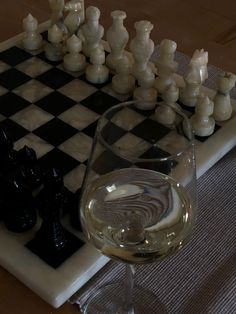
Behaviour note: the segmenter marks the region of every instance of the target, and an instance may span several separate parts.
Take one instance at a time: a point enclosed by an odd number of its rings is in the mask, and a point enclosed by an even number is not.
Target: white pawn
[[[153,88],[155,77],[152,71],[148,68],[147,67],[146,71],[139,73],[138,83],[140,86],[135,89],[133,95],[133,99],[141,101],[135,106],[139,109],[146,110],[150,110],[154,108],[157,100],[157,92],[155,88]]]
[[[234,86],[236,81],[236,77],[234,74],[230,73],[223,73],[218,76],[217,85],[217,90],[216,94],[213,99],[214,105],[214,110],[213,117],[214,117],[216,121],[223,121],[227,120],[231,117],[233,109],[231,103],[230,96],[230,92],[231,90]]]
[[[78,29],[82,21],[81,20],[82,5],[80,1],[78,0],[72,0],[68,2],[67,2],[64,8],[64,10],[69,12],[64,21],[64,23],[67,28],[70,35],[74,34]]]
[[[33,51],[38,49],[42,47],[42,41],[43,43],[42,37],[38,32],[38,22],[36,18],[34,18],[30,13],[23,21],[23,27],[25,32],[24,36],[22,40],[23,47],[28,50]]]
[[[152,24],[148,21],[144,20],[135,23],[136,34],[135,38],[131,40],[130,47],[130,51],[132,52],[134,60],[133,68],[133,72],[134,76],[138,79],[139,75],[139,73],[146,71],[147,69],[152,71],[154,69],[149,65],[149,60],[154,50],[154,43],[150,38],[150,33],[153,28],[153,24]]]
[[[161,42],[160,47],[160,56],[157,61],[156,64],[158,77],[156,78],[154,86],[158,91],[159,93],[163,93],[167,87],[175,82],[174,78],[173,76],[177,69],[178,65],[178,63],[174,60],[175,52],[177,48],[177,44],[173,41],[168,39],[165,39]]]
[[[86,65],[86,57],[79,52],[82,50],[82,43],[80,39],[74,34],[67,40],[67,49],[69,53],[67,53],[64,57],[63,62],[64,60],[64,68],[69,71],[75,72],[84,70],[84,69]]]
[[[160,49],[160,55],[156,63],[157,67],[157,73],[160,66],[171,66],[173,69],[173,71],[176,71],[178,66],[178,63],[174,60],[175,56],[175,53],[177,48],[177,44],[173,40],[165,39],[161,41],[159,51]]]
[[[48,39],[50,43],[47,43],[45,46],[45,55],[48,60],[57,62],[58,61],[62,60],[63,56],[63,46],[62,42],[63,42],[64,35],[62,31],[57,25],[53,25],[48,31]]]
[[[109,69],[104,65],[105,61],[105,54],[104,49],[97,48],[91,51],[90,62],[93,64],[88,65],[86,69],[86,79],[90,82],[96,84],[100,84],[104,83],[108,80],[109,76]]]
[[[110,13],[113,20],[113,24],[112,25],[107,31],[106,35],[106,39],[108,43],[111,50],[110,54],[107,56],[106,61],[107,66],[111,69],[114,70],[116,69],[116,62],[123,58],[124,56],[124,49],[128,41],[129,37],[129,35],[126,29],[123,24],[123,21],[126,17],[126,13],[123,11],[117,10]]]
[[[112,88],[116,93],[123,94],[127,94],[132,93],[135,87],[135,78],[130,74],[131,70],[130,62],[129,62],[128,58],[125,57],[116,62],[116,70],[117,74],[113,76],[112,81]]]
[[[93,6],[89,6],[86,10],[86,18],[87,22],[80,27],[78,33],[78,37],[82,40],[83,44],[83,53],[89,58],[91,53],[94,49],[98,48],[103,49],[103,44],[102,46],[101,40],[104,34],[104,30],[103,26],[99,24],[100,13],[99,9]]]
[[[195,109],[195,113],[190,119],[192,126],[194,131],[197,136],[203,136],[201,137],[209,136],[214,132],[215,124],[215,120],[211,116],[213,113],[214,107],[214,103],[206,96],[202,96],[200,95],[197,100],[196,108]]]
[[[160,103],[160,105],[156,108],[155,112],[156,120],[160,123],[166,125],[170,125],[174,123],[176,119],[176,113],[174,109],[175,108],[179,108],[179,105],[176,103],[179,97],[179,90],[177,86],[173,83],[163,92],[162,97],[164,101]]]

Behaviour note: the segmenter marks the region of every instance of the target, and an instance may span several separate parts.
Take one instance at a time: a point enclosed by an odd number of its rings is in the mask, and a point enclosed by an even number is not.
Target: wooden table
[[[117,9],[125,10],[128,14],[125,23],[132,39],[134,32],[133,25],[135,21],[143,19],[149,20],[155,25],[151,37],[157,45],[163,38],[168,38],[176,41],[178,45],[178,50],[190,56],[196,48],[203,48],[209,52],[209,63],[213,64],[227,71],[236,72],[236,4],[235,0],[228,0],[224,1],[216,0],[146,0],[113,0],[109,1],[99,0],[85,0],[85,6],[93,5],[99,7],[101,11],[101,22],[106,30],[111,21],[110,14],[111,11]],[[5,270],[0,267],[0,314],[69,314],[78,313],[77,307],[67,303],[58,309],[53,308],[42,300]],[[22,19],[30,12],[42,22],[48,19],[50,15],[47,0],[9,0],[0,2],[0,10],[1,14],[0,25],[0,40],[3,41],[13,36],[22,31]]]

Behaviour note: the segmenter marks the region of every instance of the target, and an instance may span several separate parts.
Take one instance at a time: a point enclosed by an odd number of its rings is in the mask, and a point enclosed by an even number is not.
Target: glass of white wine
[[[101,253],[126,264],[126,279],[123,285],[119,283],[111,284],[99,288],[96,293],[89,297],[84,308],[84,313],[113,313],[126,314],[161,313],[165,312],[157,303],[157,299],[154,294],[134,284],[135,265],[153,262],[167,257],[180,249],[187,241],[191,234],[195,216],[196,206],[196,175],[194,145],[194,138],[188,118],[178,106],[170,106],[162,103],[146,104],[149,110],[143,110],[142,104],[138,101],[130,101],[116,105],[105,112],[99,120],[93,146],[84,181],[80,204],[80,211],[82,227],[87,238]]]

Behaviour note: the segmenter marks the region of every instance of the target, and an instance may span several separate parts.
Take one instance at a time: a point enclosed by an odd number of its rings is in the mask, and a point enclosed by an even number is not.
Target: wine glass
[[[156,261],[167,257],[180,249],[188,241],[193,226],[196,207],[196,176],[194,146],[194,138],[188,118],[178,105],[167,105],[163,103],[143,103],[139,101],[129,101],[117,105],[106,111],[99,120],[92,150],[83,185],[80,204],[80,211],[82,227],[87,238],[101,253],[111,258],[126,263],[126,279],[124,284],[113,284],[102,287],[88,299],[84,308],[84,313],[118,313],[122,314],[157,313],[156,308],[157,297],[149,291],[134,285],[135,264],[144,264]],[[144,305],[142,300],[149,299]]]

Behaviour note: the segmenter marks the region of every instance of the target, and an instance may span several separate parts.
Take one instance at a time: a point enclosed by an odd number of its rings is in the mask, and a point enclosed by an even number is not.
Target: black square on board
[[[12,68],[0,74],[0,84],[4,87],[10,90],[12,90],[25,83],[31,80],[31,77],[21,72],[14,68]]]
[[[208,136],[199,136],[195,135],[195,139],[201,142],[205,142],[208,138],[212,136],[212,134]],[[216,124],[215,126],[214,133],[213,134],[217,132],[217,131],[222,127]]]
[[[155,109],[147,110],[140,109],[136,108],[131,108],[134,110],[138,113],[142,115],[142,116],[149,117],[155,113]]]
[[[106,110],[119,103],[120,101],[117,99],[101,91],[96,91],[96,92],[86,98],[80,102],[80,103],[99,114],[103,114]]]
[[[59,115],[66,110],[70,108],[76,104],[76,102],[64,95],[56,91],[55,91],[44,97],[37,102],[35,104],[44,110],[55,116]]]
[[[180,104],[181,108],[191,113],[192,114],[194,114],[195,110],[195,107],[187,106],[180,102],[179,101],[179,106]]]
[[[137,136],[146,140],[151,143],[155,143],[158,140],[162,138],[170,132],[171,130],[163,125],[153,120],[147,118],[147,119],[144,120],[139,124],[133,128],[130,132]]]
[[[69,215],[70,215],[70,223],[73,228],[81,232],[82,232],[82,228],[80,218],[80,213],[78,209],[79,208],[79,204],[81,195],[81,188],[79,188],[74,194],[74,199],[75,201],[71,208]]]
[[[45,53],[46,52],[42,52],[38,54],[37,53],[37,57],[47,63],[53,66],[57,66],[63,62],[63,60],[57,61],[52,61],[46,58]]]
[[[94,122],[86,127],[86,128],[81,131],[92,138],[94,138],[96,132],[97,126],[98,121],[96,121]]]
[[[2,128],[9,135],[13,142],[14,142],[25,136],[25,135],[29,133],[29,131],[28,131],[24,128],[13,121],[9,119],[6,119],[0,122],[0,128]]]
[[[154,145],[150,148],[144,153],[139,157],[141,158],[150,159],[159,158],[157,159],[166,158],[170,156],[170,154],[168,152],[164,151],[156,146],[154,146]]]
[[[60,150],[56,148],[39,158],[39,164],[41,168],[44,173],[48,171],[49,169],[54,168],[58,169],[63,176],[65,175],[80,164],[79,162],[70,156]]]
[[[41,138],[48,142],[54,146],[58,146],[59,145],[71,137],[78,132],[76,129],[57,118],[54,118],[45,124],[41,126],[32,132]]]
[[[42,83],[54,89],[57,89],[68,83],[74,79],[74,77],[67,73],[57,68],[53,68],[51,69],[37,77],[36,79]]]
[[[49,265],[54,268],[57,268],[78,250],[82,247],[84,243],[70,232],[64,229],[65,230],[63,230],[67,240],[66,244],[62,249],[58,250],[49,248],[47,244],[47,240],[44,236],[42,239],[38,239],[36,233],[36,237],[26,244],[26,247],[32,252],[42,259],[45,262]]]
[[[105,142],[111,145],[121,138],[126,132],[126,131],[121,128],[113,123],[109,121],[108,121],[106,125],[103,128],[101,132],[101,135]]]
[[[93,163],[91,166],[94,171],[98,174],[102,175],[108,173],[117,169],[127,168],[131,167],[132,163],[116,155],[111,151],[107,151],[109,150],[102,152]]]
[[[22,98],[13,93],[10,92],[0,97],[0,113],[5,116],[8,117],[25,108],[30,105],[30,103]]]
[[[145,152],[145,153],[140,156],[140,158],[146,159],[150,159],[150,161],[142,161],[136,164],[137,167],[141,167],[147,169],[153,170],[164,174],[167,174],[171,173],[172,169],[175,168],[178,163],[173,159],[168,159],[167,157],[171,156],[168,152],[164,151],[159,148],[155,146],[152,146],[152,147]],[[166,158],[166,160],[160,160],[163,159]],[[153,161],[152,159],[157,159]]]
[[[32,57],[33,56],[29,53],[15,46],[14,46],[0,53],[0,60],[1,60],[8,64],[12,66],[15,66],[20,63]]]

